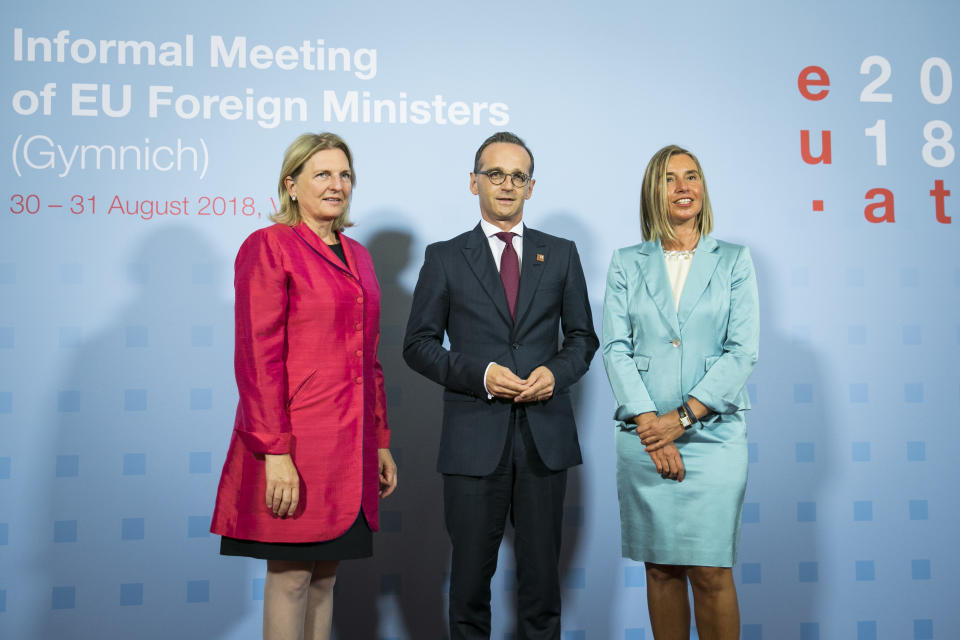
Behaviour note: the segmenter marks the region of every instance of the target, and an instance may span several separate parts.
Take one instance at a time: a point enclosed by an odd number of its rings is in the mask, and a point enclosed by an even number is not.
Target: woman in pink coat
[[[242,245],[235,261],[236,317],[235,370],[240,399],[232,437],[220,481],[211,531],[222,536],[220,553],[267,559],[264,599],[264,638],[329,638],[332,618],[332,591],[339,560],[372,556],[372,532],[379,528],[378,501],[396,489],[397,469],[390,453],[382,368],[378,360],[380,292],[369,253],[359,244],[344,235],[355,178],[350,150],[342,139],[331,133],[300,135],[286,151],[279,183],[280,210],[272,219],[278,224],[253,232]]]

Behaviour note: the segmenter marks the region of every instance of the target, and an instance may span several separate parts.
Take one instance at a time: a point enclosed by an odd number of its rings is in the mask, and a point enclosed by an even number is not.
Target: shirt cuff
[[[486,391],[488,400],[494,398],[493,393],[492,395],[486,385],[486,380],[487,374],[490,368],[495,362],[490,362],[484,370],[483,381],[484,390]]]

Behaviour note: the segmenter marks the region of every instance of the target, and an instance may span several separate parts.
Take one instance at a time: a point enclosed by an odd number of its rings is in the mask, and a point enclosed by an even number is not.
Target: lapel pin
[[[542,263],[546,260],[544,254],[539,253],[537,254],[536,255],[536,261]]]

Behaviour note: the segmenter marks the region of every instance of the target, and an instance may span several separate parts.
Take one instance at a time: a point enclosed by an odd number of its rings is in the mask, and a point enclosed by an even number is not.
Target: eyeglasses
[[[530,176],[524,173],[519,172],[508,174],[499,170],[492,170],[488,171],[477,171],[476,174],[481,175],[485,175],[490,182],[494,185],[500,185],[504,183],[509,174],[512,184],[515,188],[521,188],[528,184]]]

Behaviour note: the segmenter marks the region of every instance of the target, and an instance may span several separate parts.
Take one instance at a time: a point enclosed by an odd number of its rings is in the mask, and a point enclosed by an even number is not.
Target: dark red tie
[[[506,244],[501,256],[500,269],[500,276],[505,292],[511,318],[515,320],[515,315],[516,305],[519,283],[519,259],[512,243],[512,239],[515,233],[511,232],[499,232],[495,235]]]

